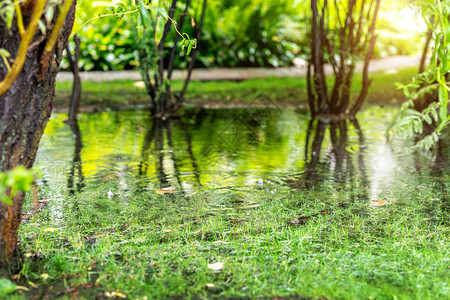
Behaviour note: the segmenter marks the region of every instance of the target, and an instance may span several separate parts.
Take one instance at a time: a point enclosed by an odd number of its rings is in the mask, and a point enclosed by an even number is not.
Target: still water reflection
[[[305,111],[296,111],[289,109],[185,109],[178,119],[155,120],[150,118],[147,111],[124,111],[81,114],[77,124],[68,125],[63,122],[68,116],[64,114],[54,114],[41,141],[36,164],[44,173],[44,185],[62,185],[67,187],[67,193],[74,193],[114,179],[113,193],[137,188],[156,189],[172,186],[184,194],[190,194],[201,189],[229,188],[275,184],[301,189],[315,189],[333,185],[348,189],[364,187],[368,198],[375,198],[401,180],[434,180],[448,177],[449,164],[448,135],[439,143],[434,155],[413,153],[408,151],[411,141],[395,140],[387,144],[384,134],[395,109],[372,107],[360,113],[357,121],[311,122]]]

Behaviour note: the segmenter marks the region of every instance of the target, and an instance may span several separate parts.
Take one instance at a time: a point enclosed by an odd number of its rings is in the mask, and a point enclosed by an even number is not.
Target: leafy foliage
[[[431,63],[425,71],[413,77],[411,82],[406,85],[398,83],[396,84],[398,88],[403,90],[405,96],[409,98],[402,106],[401,110],[395,119],[395,123],[388,130],[387,134],[395,133],[399,133],[405,137],[410,137],[416,134],[424,134],[423,124],[433,125],[434,129],[431,133],[427,133],[416,145],[417,148],[424,149],[429,149],[439,140],[439,136],[444,128],[450,121],[450,116],[448,112],[448,95],[450,90],[448,82],[448,77],[450,73],[449,55],[450,49],[450,44],[448,40],[450,32],[449,18],[450,14],[450,0],[438,1],[424,0],[420,2],[423,13],[423,17],[433,35],[433,47]],[[426,108],[421,111],[413,109],[415,102],[429,95],[436,98]]]
[[[275,67],[290,65],[294,57],[303,56],[308,50],[309,41],[307,33],[307,27],[310,10],[308,1],[284,0],[280,1],[242,0],[209,0],[200,43],[202,44],[198,52],[197,67],[206,67],[271,66]],[[138,63],[133,25],[123,20],[124,14],[120,19],[112,18],[102,18],[94,21],[81,28],[80,27],[85,21],[105,13],[105,4],[111,14],[113,6],[121,6],[125,13],[126,9],[123,1],[97,1],[79,0],[78,4],[76,24],[74,30],[80,36],[82,57],[80,61],[82,70],[112,70],[133,69]],[[382,57],[390,55],[409,55],[418,52],[420,43],[420,34],[412,35],[399,29],[395,21],[396,14],[382,13],[377,24],[378,41],[374,51],[374,57]],[[187,14],[193,25],[198,21],[198,8],[201,4],[201,0],[192,0],[192,7]],[[174,61],[176,68],[186,68],[186,56],[189,48],[187,45]],[[406,0],[397,0],[390,3],[383,3],[382,8],[387,7],[386,12],[400,10],[405,4]],[[186,26],[182,31],[193,37],[195,26]],[[174,32],[169,34],[164,48],[170,47]],[[167,9],[168,1],[159,1],[159,5]],[[64,63],[62,68],[67,69],[69,64]],[[179,3],[179,8],[185,4]]]
[[[33,178],[32,171],[28,170],[23,166],[19,166],[12,170],[5,172],[0,172],[0,201],[12,206],[12,199],[18,192],[25,192],[31,189]]]
[[[94,70],[115,70],[132,69],[139,65],[139,50],[148,39],[155,40],[148,45],[149,47],[158,46],[158,42],[161,38],[165,22],[169,18],[165,8],[141,1],[136,4],[132,1],[124,0],[110,2],[102,1],[79,1],[79,7],[77,13],[77,23],[74,27],[73,33],[77,33],[81,38],[80,49],[81,54],[80,63],[80,69],[85,71]],[[181,49],[187,48],[187,53],[197,46],[197,39],[191,39],[188,34],[177,32],[182,38]],[[67,60],[63,60],[62,69],[67,69],[69,65]],[[138,24],[134,21],[139,14],[140,23]],[[155,18],[155,22],[146,20],[150,17]],[[177,22],[170,20],[175,28]],[[145,35],[140,31],[145,27]],[[69,48],[74,48],[73,41]]]

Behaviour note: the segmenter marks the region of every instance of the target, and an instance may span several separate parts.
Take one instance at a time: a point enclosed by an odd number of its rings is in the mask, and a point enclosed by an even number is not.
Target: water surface
[[[180,118],[157,120],[150,117],[148,111],[120,111],[80,114],[78,124],[69,125],[62,122],[67,118],[67,114],[54,114],[47,127],[39,148],[36,165],[44,174],[41,185],[66,187],[63,195],[93,189],[102,184],[109,184],[112,193],[116,194],[172,187],[178,192],[188,195],[206,190],[219,192],[224,190],[261,188],[281,186],[299,190],[345,189],[364,189],[368,199],[376,199],[397,188],[403,183],[431,184],[448,179],[449,169],[448,134],[443,137],[433,153],[418,153],[411,150],[412,141],[397,138],[387,143],[384,133],[395,112],[394,108],[370,107],[358,114],[358,121],[343,121],[331,123],[310,122],[307,112],[290,109],[263,108],[254,109],[209,109],[189,108],[182,111]]]

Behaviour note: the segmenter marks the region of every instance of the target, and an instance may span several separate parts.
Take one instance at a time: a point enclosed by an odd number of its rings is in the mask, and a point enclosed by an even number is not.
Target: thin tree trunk
[[[322,40],[321,35],[319,32],[319,23],[322,24],[322,20],[324,16],[319,16],[317,1],[313,0],[311,1],[312,15],[312,59],[311,59],[313,67],[314,84],[317,91],[317,98],[318,104],[317,113],[328,113],[328,97],[327,92],[326,79],[324,70],[323,65],[324,59],[323,61]]]
[[[188,68],[188,73],[183,87],[181,92],[180,93],[177,101],[173,109],[175,111],[177,111],[182,105],[184,101],[184,96],[191,78],[192,73],[198,50],[198,44],[197,46],[192,52],[192,54],[190,62]],[[198,43],[199,42],[201,35],[202,28],[204,20],[205,12],[206,10],[207,0],[204,0],[202,10],[201,18],[196,38]]]
[[[159,40],[158,50],[160,55],[159,60],[159,75],[161,82],[163,81],[164,71],[164,43],[167,35],[172,24],[171,19],[173,19],[174,14],[176,8],[177,0],[172,0],[171,9],[170,7],[169,15],[170,19],[165,23],[164,27],[163,34],[160,41]]]
[[[314,117],[315,117],[316,113],[317,113],[315,105],[316,101],[312,88],[311,79],[311,62],[308,62],[307,71],[307,85],[308,99],[308,103],[310,108],[311,116]]]
[[[0,171],[7,171],[21,164],[31,169],[35,159],[40,139],[50,116],[51,112],[55,86],[55,79],[61,58],[73,25],[76,1],[74,1],[65,21],[47,68],[40,73],[40,64],[42,49],[50,34],[50,29],[44,36],[39,30],[36,34],[34,40],[28,51],[27,58],[22,70],[14,83],[8,91],[0,97]],[[17,252],[18,229],[20,224],[22,212],[22,206],[24,199],[24,193],[15,196],[11,206],[0,202],[0,269],[5,269],[13,266]],[[11,53],[16,53],[20,43],[20,35],[16,26],[12,26],[13,33],[9,32],[5,23],[0,18],[0,48],[4,48]],[[5,77],[7,70],[4,65],[0,63],[0,77]],[[29,15],[24,15],[26,20]]]
[[[419,73],[423,73],[425,69],[426,63],[426,59],[428,52],[429,47],[432,37],[432,33],[433,33],[431,29],[429,29],[427,33],[426,42],[425,40],[424,48],[422,54],[420,63],[419,68]],[[431,21],[433,22],[434,18],[433,17]]]
[[[172,75],[173,71],[174,61],[177,48],[178,41],[180,37],[177,33],[174,38],[174,45],[171,51],[170,59],[169,60],[168,71],[167,76],[168,80],[171,80]],[[178,23],[179,27],[178,26],[178,31],[182,31],[183,24],[189,9],[191,0],[187,0],[184,12],[180,19]]]
[[[172,76],[174,65],[175,56],[179,39],[180,37],[177,33],[174,38],[174,44],[172,48],[169,60],[167,72],[167,78],[170,82]],[[178,26],[178,31],[182,31],[183,24],[189,9],[191,0],[187,0],[185,7],[184,13],[182,15],[178,23],[179,27]],[[167,96],[172,98],[171,85],[172,84],[167,84],[166,87],[166,94]]]
[[[81,96],[81,80],[79,74],[79,68],[80,46],[80,39],[76,34],[74,37],[75,47],[74,54],[73,58],[68,45],[66,45],[66,49],[67,57],[69,61],[70,68],[73,74],[73,85],[71,101],[69,111],[69,121],[72,122],[76,120],[79,109],[80,100]]]
[[[158,45],[159,59],[159,73],[160,87],[164,87],[164,46],[165,40],[169,32],[170,26],[172,25],[172,21],[176,8],[177,0],[172,0],[171,7],[169,11],[169,20],[165,23],[163,33]],[[170,95],[164,91],[160,90],[159,100],[164,111],[169,111],[170,107]]]
[[[374,32],[375,32],[375,26],[377,18],[381,0],[376,0],[376,4],[374,14],[373,14],[371,26],[369,30],[368,37],[370,37],[370,44],[365,57],[363,69],[363,86],[357,100],[353,106],[350,111],[350,116],[355,116],[361,107],[365,100],[367,96],[368,90],[370,86],[372,81],[368,78],[368,71],[369,65],[374,48],[376,39],[377,37]]]

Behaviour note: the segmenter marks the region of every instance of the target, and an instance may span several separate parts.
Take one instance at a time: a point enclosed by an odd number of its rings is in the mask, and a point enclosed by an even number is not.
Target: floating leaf
[[[172,187],[163,188],[159,190],[156,191],[156,193],[160,195],[167,194],[175,193],[176,192],[176,188],[174,186],[170,186]]]
[[[208,264],[208,268],[212,270],[217,271],[222,270],[224,268],[224,264],[220,262],[215,262],[217,263]]]
[[[388,204],[388,202],[383,200],[376,200],[372,201],[369,205],[369,206],[374,207],[378,207],[383,206]]]

